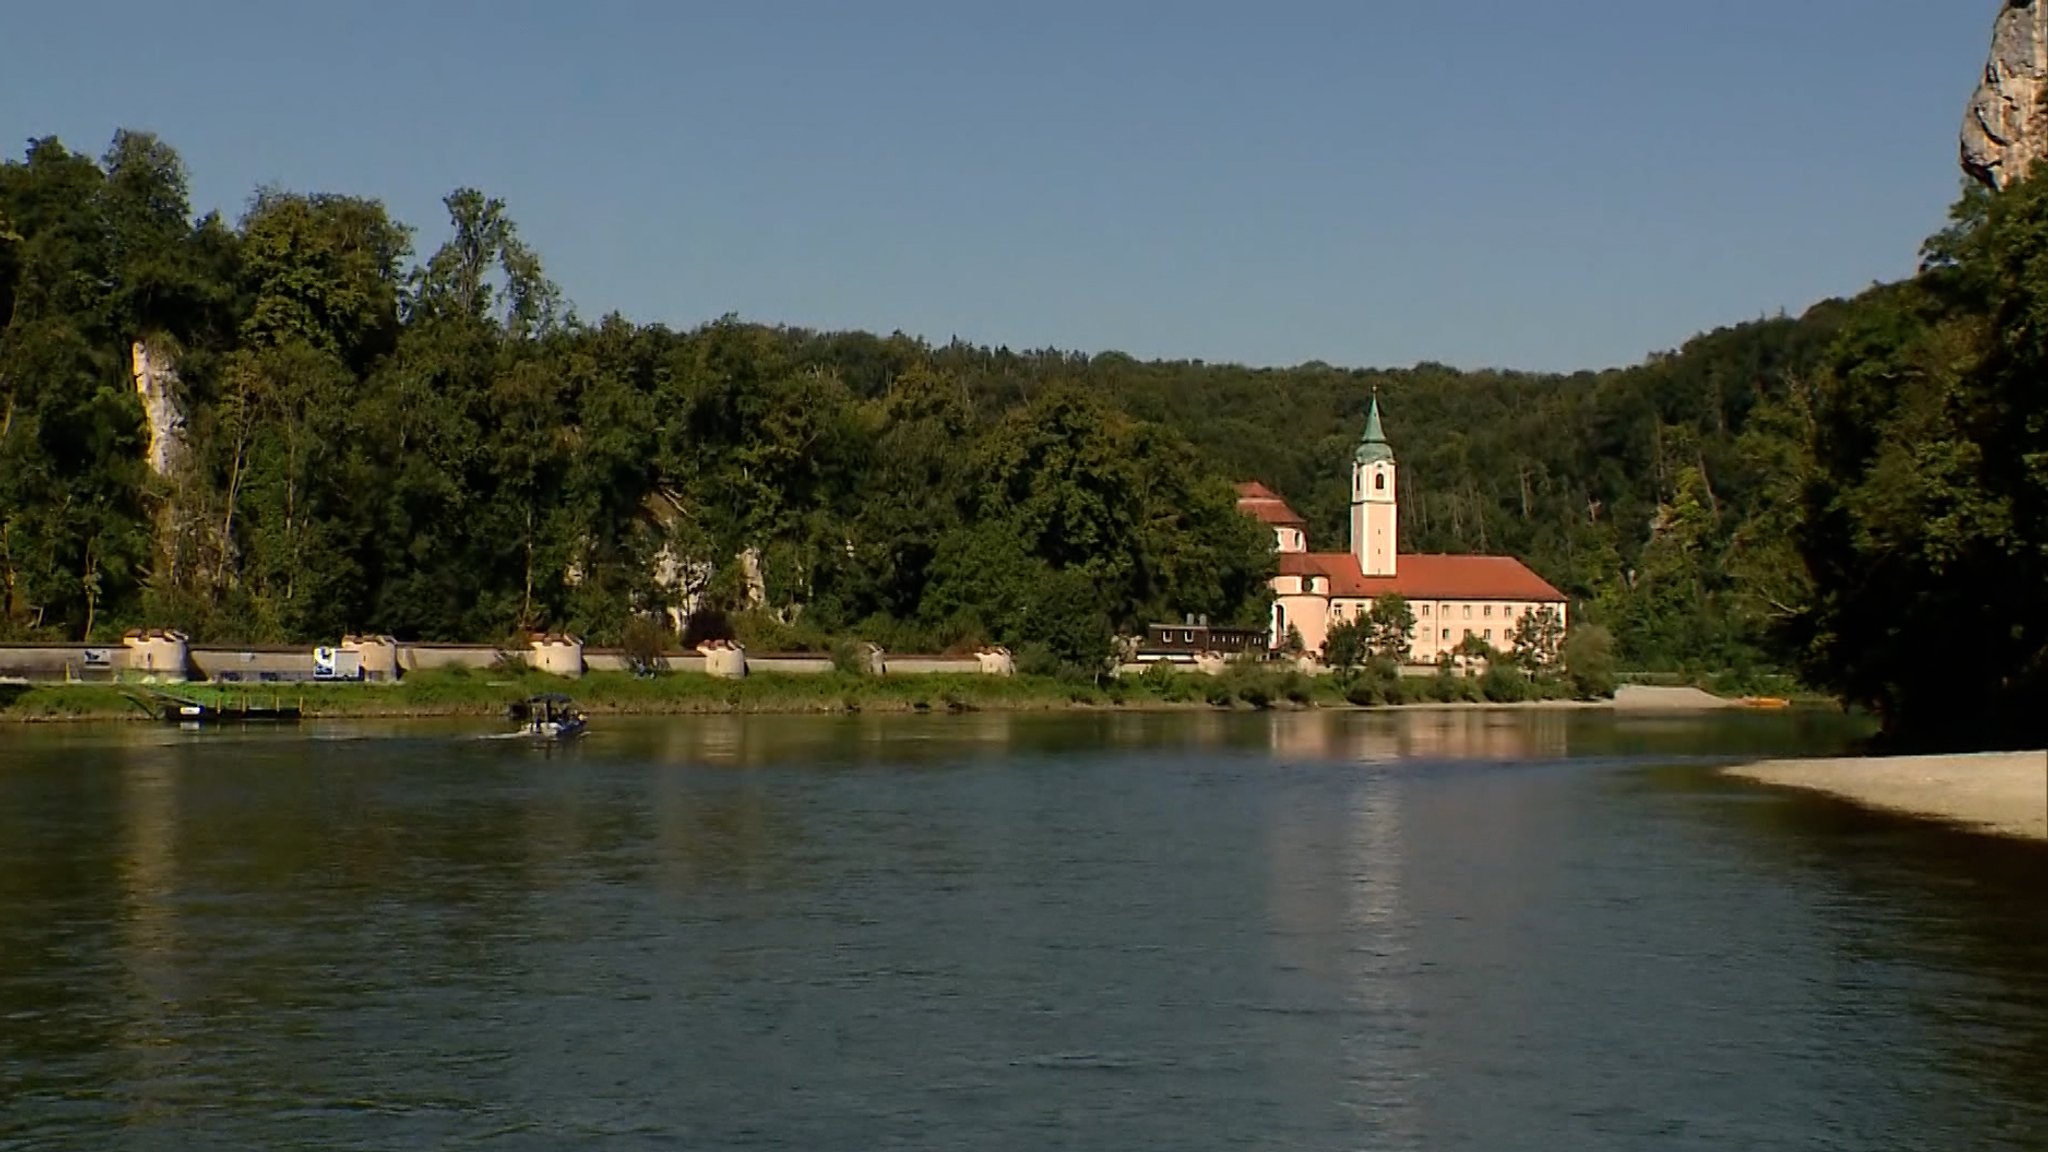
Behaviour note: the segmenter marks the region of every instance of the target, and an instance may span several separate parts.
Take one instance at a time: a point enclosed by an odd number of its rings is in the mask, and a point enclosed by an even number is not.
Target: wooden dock
[[[246,699],[239,702],[224,700],[213,703],[152,691],[145,696],[130,696],[131,700],[161,722],[185,725],[270,724],[299,722],[304,714],[299,704],[285,704],[274,697],[269,705],[252,703]]]

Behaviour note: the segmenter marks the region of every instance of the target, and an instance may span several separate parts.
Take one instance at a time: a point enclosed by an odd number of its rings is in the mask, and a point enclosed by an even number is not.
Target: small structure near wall
[[[1303,653],[1283,658],[1283,662],[1293,671],[1312,677],[1327,675],[1332,671],[1315,653]]]
[[[716,678],[735,679],[746,678],[748,671],[745,650],[734,642],[726,640],[712,640],[699,645],[697,650],[704,660],[704,670],[706,674]]]
[[[974,654],[980,674],[1003,677],[1014,677],[1016,672],[1013,655],[1007,648],[997,646],[977,650]]]
[[[1189,616],[1180,624],[1151,624],[1131,655],[1132,663],[1197,663],[1202,656],[1212,654],[1220,658],[1264,656],[1269,648],[1266,630],[1212,627],[1206,617]]]
[[[190,655],[188,638],[182,633],[165,629],[137,629],[124,634],[123,643],[127,650],[127,665],[130,672],[139,673],[146,681],[166,683],[183,683],[189,679]]]
[[[570,679],[582,678],[585,668],[583,654],[584,645],[582,638],[566,633],[535,634],[528,640],[533,669],[547,674]]]
[[[398,642],[390,636],[347,635],[343,639],[339,649],[344,653],[355,653],[362,679],[374,682],[396,681],[400,675]]]
[[[869,642],[861,642],[858,647],[857,657],[862,675],[866,676],[881,677],[887,675],[887,664],[884,651],[880,646]]]
[[[359,652],[347,650],[337,647],[321,646],[313,649],[313,678],[319,681],[362,681],[364,677]]]

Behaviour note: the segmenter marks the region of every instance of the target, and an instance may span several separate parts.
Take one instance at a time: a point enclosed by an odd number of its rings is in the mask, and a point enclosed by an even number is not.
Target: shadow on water
[[[1933,1043],[1925,1053],[1962,1091],[2015,1103],[2006,1110],[2003,1130],[1980,1132],[1985,1146],[2048,1147],[2048,920],[2048,844],[1973,833],[1925,820],[1868,809],[1824,795],[1765,787],[1702,771],[1665,770],[1659,786],[1704,798],[1717,826],[1757,858],[1795,872],[1829,894],[1835,913],[1826,919],[1842,982],[1907,1003]]]

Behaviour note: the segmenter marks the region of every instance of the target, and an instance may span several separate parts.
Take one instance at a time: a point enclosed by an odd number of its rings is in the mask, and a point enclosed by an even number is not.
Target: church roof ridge
[[[1402,553],[1395,576],[1366,577],[1355,553],[1288,553],[1278,557],[1278,573],[1291,576],[1316,575],[1331,580],[1326,595],[1350,599],[1373,599],[1391,592],[1414,600],[1484,600],[1562,603],[1568,598],[1519,559],[1503,555]]]
[[[1236,484],[1238,510],[1267,525],[1306,528],[1306,520],[1292,509],[1281,496],[1265,485],[1256,481],[1247,481]]]

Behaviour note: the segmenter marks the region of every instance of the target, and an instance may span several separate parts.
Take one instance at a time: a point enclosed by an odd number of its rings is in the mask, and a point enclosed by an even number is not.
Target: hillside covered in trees
[[[154,137],[122,132],[98,160],[45,138],[0,172],[0,636],[78,638],[147,623],[219,639],[308,640],[368,629],[427,639],[478,639],[549,627],[615,640],[634,615],[717,605],[779,644],[856,634],[899,650],[996,640],[1085,661],[1113,630],[1190,612],[1240,622],[1265,618],[1266,537],[1234,512],[1230,481],[1258,478],[1291,498],[1323,546],[1342,546],[1347,456],[1375,387],[1402,463],[1405,548],[1515,553],[1571,596],[1577,617],[1612,629],[1625,664],[1644,669],[1795,669],[1897,719],[1950,714],[2010,727],[2015,698],[2044,686],[2044,391],[2048,210],[2033,187],[1965,197],[1916,281],[1710,334],[1631,368],[1566,376],[1449,370],[1269,369],[991,348],[719,320],[690,331],[573,315],[497,200],[458,190],[430,250],[373,198],[261,190],[237,221],[192,216],[179,157]],[[146,416],[137,367],[169,398],[179,428]]]

